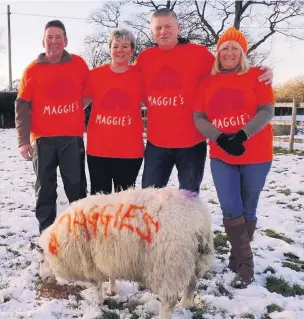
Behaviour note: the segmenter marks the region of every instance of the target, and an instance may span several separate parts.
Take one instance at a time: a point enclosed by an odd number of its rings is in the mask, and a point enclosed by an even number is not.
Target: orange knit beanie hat
[[[230,27],[220,36],[218,40],[216,49],[219,50],[219,48],[224,42],[229,41],[234,41],[238,42],[244,51],[245,54],[247,54],[248,49],[248,45],[247,40],[245,36],[242,32],[233,27],[234,26]]]

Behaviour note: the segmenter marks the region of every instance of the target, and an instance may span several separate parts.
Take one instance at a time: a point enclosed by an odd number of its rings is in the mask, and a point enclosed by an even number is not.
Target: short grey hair
[[[177,19],[178,21],[176,13],[171,9],[166,7],[165,8],[161,8],[156,10],[152,13],[150,21],[154,18],[156,17],[163,16],[171,16],[175,18],[177,22]]]
[[[127,29],[122,28],[119,28],[112,30],[108,38],[108,46],[111,51],[111,47],[113,40],[126,41],[130,41],[131,47],[133,51],[135,48],[135,43],[136,41],[134,36],[132,32]]]

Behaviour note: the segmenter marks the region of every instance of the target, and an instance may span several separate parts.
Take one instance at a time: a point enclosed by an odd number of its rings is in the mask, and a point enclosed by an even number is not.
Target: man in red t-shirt
[[[142,181],[143,189],[150,186],[163,187],[168,183],[174,164],[178,170],[179,187],[193,192],[199,192],[204,170],[206,155],[206,140],[195,127],[192,115],[192,105],[200,80],[210,74],[215,59],[211,52],[202,45],[193,44],[186,40],[178,37],[180,29],[176,15],[172,10],[165,8],[154,12],[151,19],[151,27],[153,38],[157,45],[142,52],[135,62],[142,72],[148,112],[147,129],[147,142],[144,159],[144,169]],[[272,73],[270,69],[270,76],[266,74],[265,79],[272,78]]]
[[[65,49],[68,42],[65,27],[61,21],[54,20],[46,23],[43,42],[46,52],[39,55],[24,71],[15,104],[15,116],[19,150],[21,155],[28,160],[33,160],[34,169],[37,177],[35,185],[36,199],[36,216],[38,220],[40,233],[52,224],[56,217],[57,181],[57,167],[59,166],[67,198],[70,203],[86,196],[86,181],[84,167],[85,153],[83,137],[85,122],[82,99],[82,92],[84,83],[89,71],[88,67],[82,58],[76,55],[68,53]]]

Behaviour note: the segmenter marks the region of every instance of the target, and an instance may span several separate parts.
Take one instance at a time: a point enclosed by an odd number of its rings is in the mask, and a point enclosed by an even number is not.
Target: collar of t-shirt
[[[64,50],[61,58],[59,62],[58,63],[72,62],[72,58],[70,54],[65,50]],[[46,53],[40,53],[37,58],[37,63],[40,64],[51,64],[45,58]]]
[[[178,37],[178,41],[176,46],[184,44],[190,43],[190,40],[186,39],[187,38]],[[152,44],[155,46],[158,46],[158,44],[156,43]]]

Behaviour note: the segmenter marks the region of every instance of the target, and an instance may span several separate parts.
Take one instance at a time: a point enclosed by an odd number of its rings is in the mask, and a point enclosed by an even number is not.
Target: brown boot
[[[250,241],[254,240],[253,239],[254,233],[256,229],[257,219],[255,220],[246,220],[246,224],[249,237]]]
[[[238,272],[239,266],[239,259],[237,257],[233,248],[231,248],[230,253],[228,267],[230,270],[236,273]]]
[[[230,252],[228,268],[232,271],[236,273],[238,272],[239,268],[239,259],[237,256],[237,255],[233,249],[231,248]],[[246,223],[248,233],[250,242],[252,242],[255,230],[256,230],[257,219],[255,220],[247,220],[245,221]]]
[[[249,236],[244,217],[240,217],[235,219],[223,219],[224,226],[227,234],[228,239],[231,244],[233,252],[238,256],[239,262],[239,268],[236,276],[231,284],[235,288],[246,288],[253,280],[254,271],[253,259],[253,255],[251,250]]]

